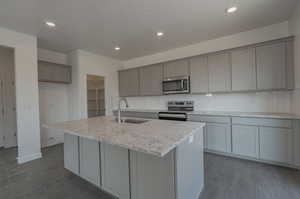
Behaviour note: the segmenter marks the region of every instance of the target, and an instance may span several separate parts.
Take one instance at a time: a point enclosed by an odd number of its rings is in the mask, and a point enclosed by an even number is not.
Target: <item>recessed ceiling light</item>
[[[120,49],[119,45],[118,47],[117,45],[114,49],[117,51],[121,50]]]
[[[237,7],[235,6],[231,6],[233,7],[229,7],[226,11],[228,12],[226,13],[232,13],[236,11],[237,11]]]
[[[164,33],[160,31],[161,32],[157,32],[156,34],[158,37],[162,37],[164,34]]]
[[[46,21],[45,23],[48,27],[52,28],[56,27],[56,24],[54,22],[50,21]]]
[[[208,93],[204,96],[208,97],[212,97],[213,96],[212,93]]]

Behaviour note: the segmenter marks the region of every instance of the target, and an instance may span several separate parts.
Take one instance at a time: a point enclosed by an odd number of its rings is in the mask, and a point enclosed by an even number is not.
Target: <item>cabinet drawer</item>
[[[278,127],[281,128],[292,128],[292,122],[291,120],[279,119],[273,119],[259,118],[255,118],[237,117],[232,117],[232,124],[252,125],[257,126]]]
[[[198,115],[189,115],[188,117],[189,121],[200,122],[217,123],[230,123],[230,117],[218,116],[214,116]]]

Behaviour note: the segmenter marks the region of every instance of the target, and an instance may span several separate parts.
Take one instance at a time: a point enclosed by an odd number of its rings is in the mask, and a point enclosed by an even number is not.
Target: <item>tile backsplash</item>
[[[139,109],[166,109],[168,101],[173,100],[193,100],[195,103],[195,110],[216,111],[233,111],[256,112],[291,112],[291,92],[287,91],[276,91],[272,92],[243,93],[223,94],[214,94],[210,97],[203,95],[172,95],[166,96],[144,97],[131,97],[127,98],[130,106],[130,108]]]

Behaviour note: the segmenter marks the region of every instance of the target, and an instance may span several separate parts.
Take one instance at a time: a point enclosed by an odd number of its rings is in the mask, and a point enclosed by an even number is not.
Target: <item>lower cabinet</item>
[[[260,153],[259,155],[262,160],[272,161],[281,163],[285,163],[289,164],[292,163],[292,131],[291,129],[279,128],[264,127],[260,127],[259,129],[260,149]]]
[[[254,158],[258,158],[259,154],[258,138],[259,128],[255,126],[232,125],[232,151],[234,154],[251,157]]]
[[[175,176],[174,177],[175,172],[174,163],[175,161],[174,156],[174,152],[171,152],[162,158],[151,155],[146,154],[132,151],[131,154],[131,169],[132,199],[175,199],[175,186],[174,182]]]
[[[101,143],[101,161],[102,185],[102,189],[122,199],[130,199],[130,195],[129,164],[129,152],[127,149],[105,143]]]
[[[217,151],[222,152],[231,152],[231,129],[229,124],[208,123],[207,123],[205,129],[205,148],[209,150]]]
[[[85,138],[79,138],[79,142],[80,148],[79,146],[80,156],[79,154],[80,162],[80,172],[79,172],[81,177],[99,187],[100,187],[100,145],[97,141]]]
[[[77,175],[79,175],[79,140],[78,136],[76,136],[68,134],[64,134],[64,167],[73,173]]]

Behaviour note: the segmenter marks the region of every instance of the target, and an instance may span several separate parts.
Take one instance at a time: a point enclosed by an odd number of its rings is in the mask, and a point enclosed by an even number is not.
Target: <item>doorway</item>
[[[91,75],[87,75],[87,110],[88,118],[102,116],[106,115],[105,114],[105,78],[102,76]]]
[[[0,46],[0,147],[9,148],[17,146],[17,132],[16,111],[15,77],[14,56],[14,49]]]

